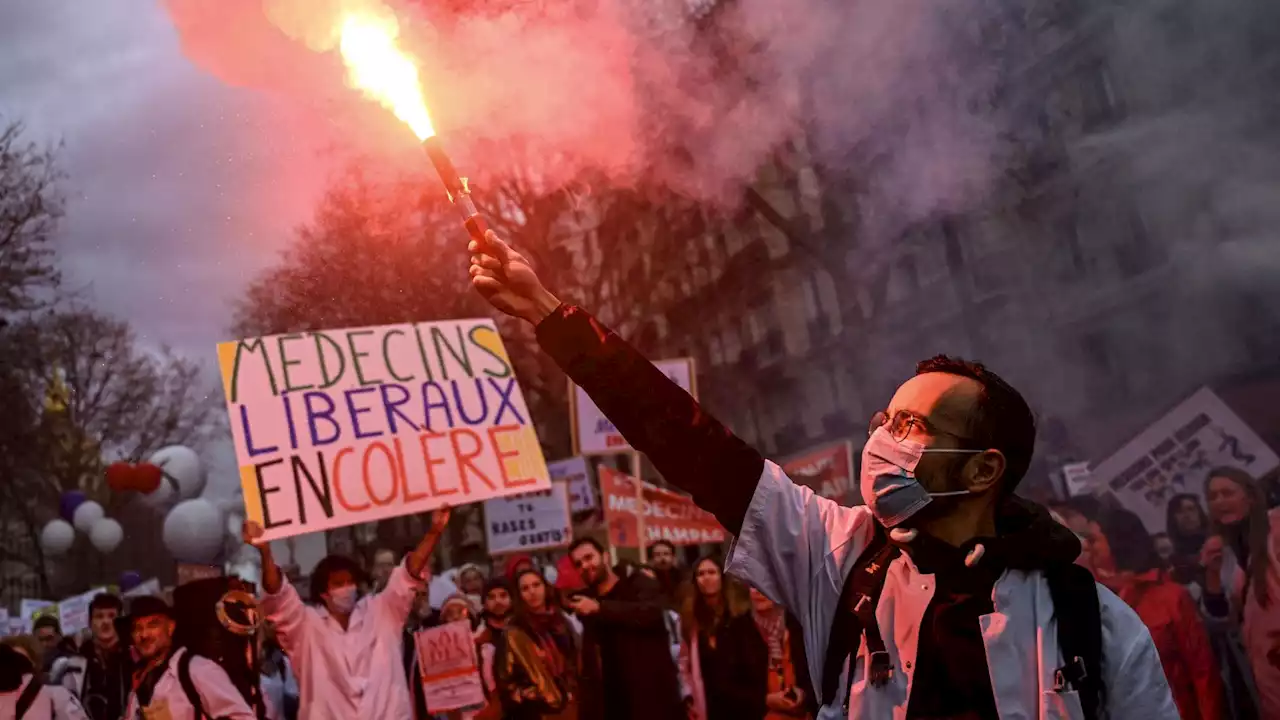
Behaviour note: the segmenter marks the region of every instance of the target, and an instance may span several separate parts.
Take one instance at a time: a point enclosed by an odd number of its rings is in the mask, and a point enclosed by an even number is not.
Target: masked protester
[[[456,583],[458,590],[464,594],[472,603],[472,618],[478,618],[483,608],[483,598],[486,576],[484,572],[477,564],[467,563],[460,568],[456,576]]]
[[[311,598],[318,606],[305,605],[294,588],[285,581],[258,524],[246,522],[243,540],[259,548],[262,558],[264,596],[260,603],[268,621],[274,625],[276,637],[294,667],[300,694],[299,716],[308,720],[364,718],[382,720],[413,720],[413,707],[403,668],[403,631],[417,592],[425,586],[428,560],[449,518],[448,509],[433,512],[433,525],[414,550],[392,572],[384,591],[361,599],[358,588],[362,573],[358,565],[346,557],[330,555],[317,564],[311,575]]]
[[[1149,633],[1132,609],[1074,564],[1080,542],[1039,506],[1016,497],[1013,492],[1028,470],[1035,441],[1035,419],[1023,397],[1000,377],[981,365],[941,356],[925,362],[872,419],[862,457],[859,483],[866,506],[845,507],[791,481],[781,469],[733,434],[634,349],[580,308],[564,305],[542,285],[527,260],[490,232],[483,243],[470,243],[472,285],[495,307],[534,326],[539,344],[602,411],[634,449],[645,454],[669,483],[687,492],[737,538],[726,568],[794,612],[803,626],[808,655],[823,672],[815,681],[822,717],[1044,717],[1055,711],[1079,717],[1122,719],[1176,718],[1178,714]]]
[[[173,646],[173,639],[176,626],[173,611],[162,599],[154,597],[139,597],[134,600],[130,609],[132,639],[139,661],[134,673],[126,718],[170,718],[174,720],[203,720],[207,718],[226,718],[230,720],[257,720],[257,716],[223,669],[213,661],[200,656],[184,657],[187,649]]]
[[[675,665],[671,658],[665,605],[656,581],[638,571],[621,578],[608,564],[601,546],[591,538],[580,538],[570,546],[569,554],[586,588],[586,593],[571,595],[567,604],[583,626],[581,687],[579,716],[585,720],[646,720],[650,718],[683,717],[684,709]]]

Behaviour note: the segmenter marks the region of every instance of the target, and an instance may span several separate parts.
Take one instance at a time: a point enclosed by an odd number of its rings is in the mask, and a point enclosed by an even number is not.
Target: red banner
[[[720,543],[726,539],[727,533],[711,514],[697,507],[689,497],[644,483],[642,498],[637,496],[637,485],[634,478],[607,467],[599,466],[599,479],[610,543],[616,547],[638,547],[639,529],[637,508],[643,508],[646,545],[659,540],[666,540],[676,545],[691,545]]]
[[[848,440],[808,451],[783,463],[782,468],[795,483],[810,487],[817,495],[848,504],[862,504],[853,462],[852,445]]]

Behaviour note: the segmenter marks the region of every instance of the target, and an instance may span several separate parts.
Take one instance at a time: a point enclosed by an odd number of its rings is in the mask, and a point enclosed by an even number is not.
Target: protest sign
[[[107,587],[100,587],[63,600],[57,604],[57,611],[63,635],[71,635],[88,628],[90,619],[89,606],[95,596],[108,592]]]
[[[462,620],[420,631],[415,634],[415,642],[427,708],[431,714],[481,706],[486,701],[476,653],[476,648],[469,620]]]
[[[547,464],[552,481],[562,481],[566,483],[569,496],[570,509],[571,513],[593,510],[596,506],[596,498],[592,485],[586,458],[581,457],[575,457]]]
[[[51,601],[23,598],[19,605],[19,619],[22,628],[19,634],[31,633],[33,620],[42,614],[50,614],[57,615],[57,604]]]
[[[535,551],[568,546],[572,540],[571,519],[566,482],[552,480],[551,489],[523,495],[491,499],[485,502],[485,515],[487,548],[490,555],[521,551]]]
[[[1149,532],[1164,532],[1167,505],[1171,498],[1182,493],[1190,493],[1204,501],[1204,487],[1209,471],[1220,466],[1235,467],[1258,477],[1280,465],[1280,459],[1210,388],[1202,388],[1164,415],[1115,453],[1091,469],[1091,484],[1095,492],[1110,491],[1128,509],[1139,515]]]
[[[494,322],[490,318],[386,326],[261,337],[219,344],[218,355],[236,448],[247,517],[262,524],[267,540],[428,511],[445,504],[452,506],[549,488],[550,480],[535,430]]]
[[[22,618],[14,617],[8,618],[7,635],[20,635],[29,633],[31,631],[26,628],[25,622]]]
[[[1092,483],[1092,475],[1089,462],[1077,462],[1063,465],[1061,470],[1065,492],[1068,497],[1072,497],[1089,494]]]
[[[128,591],[123,592],[121,596],[126,598],[148,596],[159,596],[161,593],[161,584],[157,578],[152,578],[141,583]]]
[[[582,389],[570,383],[570,410],[575,455],[597,455],[629,452],[633,450],[619,432]],[[697,398],[694,362],[688,358],[655,361],[654,365],[674,382],[693,396]]]
[[[605,466],[598,468],[606,523],[610,542],[614,547],[639,547],[638,513],[643,511],[646,545],[658,540],[666,540],[676,545],[692,545],[724,542],[727,533],[711,514],[697,507],[689,497],[645,483],[642,488],[643,501],[638,497],[635,479]]]
[[[811,488],[817,495],[843,503],[862,504],[860,492],[856,480],[852,444],[848,440],[809,450],[783,463],[782,469],[796,483]]]

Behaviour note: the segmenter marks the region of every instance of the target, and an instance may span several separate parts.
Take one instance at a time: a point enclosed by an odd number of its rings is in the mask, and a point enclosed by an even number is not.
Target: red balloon
[[[150,494],[156,491],[160,486],[164,479],[162,470],[159,466],[148,463],[142,463],[134,467],[133,472],[133,488],[144,494]]]
[[[134,472],[134,466],[130,463],[121,461],[110,464],[105,471],[106,482],[111,490],[115,492],[123,492],[132,488],[132,479]]]

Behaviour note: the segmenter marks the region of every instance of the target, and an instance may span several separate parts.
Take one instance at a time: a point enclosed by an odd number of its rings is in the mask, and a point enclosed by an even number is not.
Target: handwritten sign
[[[551,489],[522,495],[491,499],[485,502],[486,537],[488,552],[492,555],[520,551],[535,551],[568,546],[572,542],[571,519],[567,486],[565,482],[552,480]]]
[[[101,587],[66,599],[58,603],[58,615],[62,631],[66,635],[71,635],[88,628],[90,624],[90,614],[89,609],[93,598],[100,594],[107,593],[109,589]]]
[[[595,509],[597,502],[593,488],[586,458],[580,457],[575,457],[547,464],[552,481],[561,481],[565,483],[568,489],[570,513],[576,513]]]
[[[548,488],[550,481],[537,437],[510,362],[492,319],[473,319],[270,336],[219,344],[218,353],[239,465],[247,517],[262,524],[268,540],[371,521]]]
[[[637,494],[635,479],[605,466],[600,466],[599,473],[605,520],[609,534],[609,542],[616,547],[637,547],[639,542],[638,516],[642,511],[645,519],[645,545],[661,539],[677,545],[693,545],[724,542],[727,533],[711,514],[697,507],[689,497],[643,483],[643,500]]]
[[[817,495],[845,503],[862,504],[854,468],[852,445],[849,441],[843,441],[808,451],[783,463],[782,468],[795,483],[810,487]]]
[[[481,706],[485,703],[484,689],[477,658],[476,649],[469,620],[462,620],[416,632],[415,640],[427,708],[431,714]]]
[[[1235,467],[1258,477],[1280,465],[1280,459],[1210,388],[1202,388],[1155,422],[1115,453],[1092,469],[1090,483],[1095,490],[1109,490],[1128,509],[1140,516],[1149,533],[1165,531],[1167,503],[1177,494],[1191,493],[1203,499],[1204,487],[1210,470],[1223,466]]]
[[[632,449],[612,422],[608,420],[583,389],[571,384],[570,393],[570,405],[575,455],[596,455],[632,452]],[[682,358],[657,361],[653,364],[669,378],[692,396],[697,397],[693,359]]]

